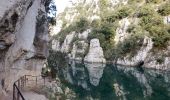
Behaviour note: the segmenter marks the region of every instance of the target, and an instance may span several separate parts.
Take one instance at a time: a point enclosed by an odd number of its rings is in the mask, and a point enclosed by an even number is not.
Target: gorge
[[[22,91],[24,96],[29,100],[90,100],[168,100],[170,97],[170,79],[169,75],[170,65],[170,0],[68,0],[66,8],[55,15],[55,11],[57,8],[54,3],[60,3],[59,0],[1,0],[0,5],[0,100],[11,100],[14,90],[14,83],[26,75],[30,75],[36,77],[36,87],[31,83],[32,87],[26,91]],[[45,85],[41,86],[37,85],[37,76],[39,76]],[[25,78],[25,82],[30,79]],[[50,11],[52,8],[54,11]]]

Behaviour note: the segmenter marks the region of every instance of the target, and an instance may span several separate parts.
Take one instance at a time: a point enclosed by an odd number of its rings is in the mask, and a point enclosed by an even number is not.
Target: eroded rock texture
[[[1,0],[0,7],[0,74],[2,74],[0,77],[0,81],[3,89],[6,90],[11,90],[13,82],[17,80],[19,77],[28,74],[35,75],[40,75],[41,69],[48,55],[47,45],[48,43],[48,27],[45,5],[46,0]]]

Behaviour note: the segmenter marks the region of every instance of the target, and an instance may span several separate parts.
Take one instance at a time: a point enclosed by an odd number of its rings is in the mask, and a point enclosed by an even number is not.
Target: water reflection
[[[67,67],[62,69],[64,78],[60,77],[63,83],[67,85],[75,91],[77,95],[77,100],[92,100],[96,99],[101,100],[168,100],[170,97],[170,76],[169,72],[163,72],[145,69],[142,70],[142,71],[138,69],[133,67],[115,66],[114,66],[110,64],[99,64],[93,63],[95,64],[87,63],[83,64],[83,63],[72,61],[70,61]]]
[[[98,85],[100,81],[101,76],[102,78],[104,67],[105,69],[106,64],[94,63],[85,63],[85,67],[87,68],[90,80],[90,83],[95,86],[99,86]]]

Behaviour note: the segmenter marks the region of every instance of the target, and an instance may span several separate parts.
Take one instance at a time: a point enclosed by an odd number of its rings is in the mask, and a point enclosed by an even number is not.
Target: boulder
[[[103,50],[100,46],[100,44],[99,39],[95,39],[97,38],[93,39],[90,41],[90,46],[88,54],[85,56],[84,60],[85,62],[100,63],[106,63],[106,59],[104,57]]]

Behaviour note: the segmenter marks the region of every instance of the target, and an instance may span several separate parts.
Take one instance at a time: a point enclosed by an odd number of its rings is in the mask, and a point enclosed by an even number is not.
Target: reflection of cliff
[[[101,78],[103,74],[103,70],[105,66],[104,64],[92,64],[86,63],[85,65],[80,63],[80,62],[71,61],[68,67],[63,70],[64,76],[64,77],[69,83],[80,86],[87,90],[89,90],[90,84],[92,84],[94,86],[98,86],[99,82],[100,82],[100,78]]]
[[[85,97],[90,96],[94,99],[103,100],[156,100],[169,100],[170,94],[170,86],[169,88],[170,80],[169,73],[165,73],[159,72],[152,70],[143,69],[143,70],[136,68],[132,67],[128,67],[118,66],[116,67],[112,65],[107,64],[107,66],[100,64],[93,63],[93,64],[89,63],[81,64],[83,63],[75,62],[71,62],[68,67],[63,70],[66,81],[68,81],[71,85],[72,83],[71,88],[77,89],[75,90],[80,92],[77,93],[82,96],[82,93],[86,93]],[[84,91],[84,89],[86,90],[88,91]]]
[[[99,86],[98,85],[100,81],[101,76],[102,78],[103,72],[103,71],[106,65],[105,64],[97,63],[85,63],[85,66],[88,70],[90,81],[91,84],[95,86]]]
[[[82,66],[84,65],[78,62],[71,61],[69,65],[64,71],[63,69],[65,79],[70,83],[76,85],[83,87],[84,89],[88,89],[87,81],[88,82],[87,80],[88,78],[87,79],[87,74],[84,67]]]
[[[150,86],[148,81],[147,78],[146,78],[144,73],[142,73],[139,71],[133,68],[126,68],[121,66],[117,66],[118,70],[125,70],[123,71],[125,74],[129,74],[133,75],[142,86],[143,87],[145,88],[143,89],[147,89],[143,91],[143,93],[144,97],[149,96],[151,96],[152,92],[152,87]]]

